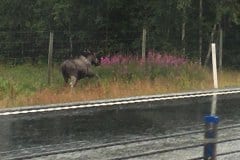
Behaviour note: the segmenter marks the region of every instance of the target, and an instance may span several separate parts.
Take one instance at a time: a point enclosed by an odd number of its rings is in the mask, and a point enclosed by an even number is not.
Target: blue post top
[[[204,118],[204,122],[207,123],[211,123],[218,124],[219,122],[219,117],[218,116],[210,115],[209,116],[205,116]]]

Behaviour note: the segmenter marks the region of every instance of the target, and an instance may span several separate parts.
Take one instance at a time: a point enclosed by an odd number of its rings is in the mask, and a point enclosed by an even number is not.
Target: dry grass
[[[219,75],[219,81],[220,87],[239,87],[240,85],[240,75],[239,71],[222,71],[224,72],[220,72]]]
[[[23,74],[16,71],[16,68],[13,73],[17,73],[20,75],[15,74],[16,79],[20,79],[24,82],[23,85],[11,85],[11,83],[4,83],[8,81],[2,80],[2,88],[8,90],[2,93],[0,89],[0,108],[4,108],[18,106],[22,106],[57,103],[94,100],[114,98],[120,98],[124,97],[146,95],[168,93],[201,90],[209,89],[213,87],[212,77],[211,72],[207,69],[200,68],[195,65],[190,65],[184,69],[177,72],[173,72],[167,75],[168,76],[161,75],[153,79],[149,78],[137,78],[129,81],[118,79],[113,78],[107,79],[102,79],[97,82],[95,80],[91,82],[86,82],[81,83],[73,90],[67,87],[62,87],[62,78],[60,77],[56,79],[56,85],[52,87],[45,86],[38,82],[39,77],[43,77],[44,73],[40,76],[32,79],[26,78],[24,79],[23,75],[29,74],[29,71]],[[240,73],[237,71],[224,71],[219,74],[219,88],[234,87],[239,86],[240,82]],[[34,86],[41,86],[35,89],[32,89],[30,83],[35,82]],[[34,70],[31,74],[38,73]],[[5,72],[5,77],[9,76]],[[9,95],[4,95],[3,93],[7,93]],[[22,67],[18,70],[21,71]],[[45,80],[39,80],[41,82]],[[16,80],[11,81],[16,82]]]
[[[48,88],[38,91],[33,94],[29,96],[19,96],[15,98],[6,98],[0,101],[1,108],[13,106],[21,106],[42,104],[59,103],[79,101],[96,100],[100,99],[117,98],[133,96],[147,95],[156,94],[168,93],[195,90],[199,90],[211,88],[211,84],[210,80],[203,82],[192,82],[191,86],[184,88],[184,86],[179,84],[176,80],[162,79],[157,79],[153,81],[145,80],[137,80],[130,83],[126,83],[118,81],[113,81],[107,84],[103,84],[93,85],[90,84],[85,87],[78,87],[73,90],[67,87],[64,87],[53,90]],[[225,80],[223,84],[229,84]],[[230,76],[225,79],[230,80],[229,79]],[[240,77],[239,75],[238,81]]]
[[[20,96],[15,99],[6,98],[0,102],[0,106],[12,106],[21,105],[19,106],[26,105],[46,104],[53,103],[60,103],[78,101],[82,101],[102,99],[113,98],[118,98],[122,97],[135,96],[161,93],[170,91],[170,88],[161,86],[162,82],[158,81],[151,82],[142,80],[137,80],[137,81],[126,84],[122,82],[113,81],[107,84],[103,84],[93,85],[90,84],[85,87],[77,87],[72,90],[67,87],[61,88],[54,90],[47,88],[37,92],[29,96]]]

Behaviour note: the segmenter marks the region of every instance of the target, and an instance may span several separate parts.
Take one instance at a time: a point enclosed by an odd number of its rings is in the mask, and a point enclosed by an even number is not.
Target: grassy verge
[[[144,95],[187,91],[200,90],[213,88],[211,71],[205,68],[200,67],[197,65],[188,63],[180,66],[160,66],[153,64],[140,65],[133,63],[123,65],[119,64],[113,65],[107,65],[96,68],[96,73],[101,77],[98,79],[84,79],[79,82],[76,88],[72,92],[68,87],[64,87],[63,83],[63,79],[59,71],[58,66],[54,67],[53,81],[51,86],[47,86],[47,67],[42,65],[34,66],[26,64],[13,67],[0,65],[0,108],[31,105],[68,102],[76,101],[80,101],[122,97]],[[230,70],[219,73],[219,82],[220,88],[238,86],[240,79],[240,74],[236,71],[231,71]]]

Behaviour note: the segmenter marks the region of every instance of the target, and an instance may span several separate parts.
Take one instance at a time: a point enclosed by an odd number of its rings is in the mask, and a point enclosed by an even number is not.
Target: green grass
[[[133,64],[123,65],[101,66],[95,68],[95,72],[101,77],[98,79],[84,79],[79,82],[74,93],[70,93],[69,88],[63,87],[64,85],[62,76],[57,65],[54,66],[52,82],[50,86],[47,83],[47,66],[41,65],[33,65],[27,64],[14,66],[0,65],[0,107],[7,107],[23,105],[28,105],[52,103],[98,99],[141,95],[152,94],[159,94],[163,93],[199,90],[212,88],[212,76],[210,70],[194,64],[187,64],[176,67],[161,67],[157,65],[140,65],[132,63]],[[219,74],[220,83],[220,87],[238,86],[240,79],[240,74],[236,71],[231,71],[227,70]]]
[[[1,75],[0,80],[0,98],[12,97],[12,98],[16,97],[20,95],[26,95],[26,96],[30,95],[35,92],[45,88],[48,87],[47,82],[47,67],[43,66],[22,65],[18,65],[20,66],[9,67],[11,66],[0,66]],[[61,78],[59,74],[54,69],[54,74],[53,83],[58,85],[61,80]],[[56,86],[57,85],[53,85],[52,87]]]

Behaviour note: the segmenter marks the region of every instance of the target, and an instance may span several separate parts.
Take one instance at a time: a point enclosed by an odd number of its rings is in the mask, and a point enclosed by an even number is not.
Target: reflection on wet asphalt
[[[202,97],[183,100],[175,100],[163,101],[139,104],[133,104],[126,106],[117,106],[101,109],[102,108],[76,110],[29,114],[25,115],[5,116],[0,117],[0,159],[8,159],[35,154],[39,154],[69,149],[84,148],[111,143],[162,136],[172,134],[191,131],[199,129],[203,129],[203,116],[209,114],[211,105],[211,97]],[[31,158],[34,159],[92,159],[109,159],[121,157],[171,148],[202,143],[203,137],[203,133],[196,134],[150,141],[90,149],[68,153],[56,154],[43,157]],[[240,122],[240,94],[233,95],[218,96],[218,106],[217,113],[221,120],[220,127],[227,125],[236,124]],[[185,159],[202,156],[202,147],[188,149],[150,155],[147,158],[148,159]],[[221,153],[240,149],[239,141],[224,143],[218,145],[218,151]],[[237,138],[240,131],[240,127],[233,129],[228,129],[219,131],[219,139]],[[240,154],[236,154],[227,155],[233,159]],[[227,156],[222,156],[217,159],[227,158]],[[138,157],[137,159],[146,159],[145,157]]]

